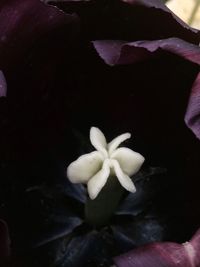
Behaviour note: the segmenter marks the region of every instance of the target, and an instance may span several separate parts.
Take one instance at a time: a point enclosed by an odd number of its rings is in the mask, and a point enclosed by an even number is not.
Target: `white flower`
[[[126,133],[119,136],[114,139],[108,144],[104,135],[98,128],[92,127],[90,131],[90,140],[96,151],[83,155],[69,165],[67,169],[67,175],[69,179],[72,183],[87,183],[88,188],[88,192],[91,199],[95,199],[99,193],[106,183],[109,176],[115,174],[119,181],[122,186],[127,190],[134,193],[136,190],[134,184],[129,176],[131,176],[138,172],[144,161],[144,157],[140,154],[131,150],[131,149],[123,147],[117,148],[121,143],[131,137],[131,133]]]

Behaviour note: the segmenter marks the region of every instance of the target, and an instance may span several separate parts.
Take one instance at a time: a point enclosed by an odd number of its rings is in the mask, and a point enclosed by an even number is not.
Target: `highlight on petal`
[[[125,173],[130,176],[131,176],[137,173],[141,167],[144,162],[144,157],[140,154],[128,148],[127,148],[121,147],[123,148],[119,148],[115,151],[113,153],[111,157],[119,162],[120,166],[124,173]]]
[[[104,135],[100,129],[96,127],[91,127],[90,134],[90,140],[92,144],[97,150],[102,152],[105,155],[107,155],[107,150],[106,152],[107,144],[106,139]]]
[[[193,131],[196,136],[196,137],[200,139],[200,73],[199,73],[192,87],[191,95],[190,96],[186,113],[185,117],[185,121],[188,127]]]
[[[102,158],[100,152],[96,151],[94,151],[94,152],[83,155],[69,165],[67,169],[67,176],[72,183],[85,183],[100,170],[102,163]]]
[[[108,178],[110,174],[110,164],[109,160],[105,160],[102,168],[95,176],[90,179],[87,185],[88,185],[88,192],[91,199],[95,199],[99,193],[106,183]]]
[[[130,133],[126,133],[124,134],[123,134],[117,137],[111,141],[108,145],[108,150],[110,156],[116,148],[123,142],[131,137],[131,134]]]
[[[130,177],[123,173],[123,172],[117,160],[112,160],[112,165],[114,169],[116,175],[121,185],[128,191],[132,192],[132,193],[136,192],[136,189],[134,184],[130,178]]]
[[[164,39],[149,41],[149,40],[130,42],[115,40],[116,41],[110,40],[103,40],[93,41],[93,44],[100,57],[104,60],[106,64],[113,66],[114,65],[132,64],[137,62],[146,60],[161,49],[172,54],[178,55],[186,60],[190,61],[197,64],[200,64],[200,50],[199,46],[192,44],[178,38],[168,38]]]
[[[0,71],[0,97],[6,97],[7,91],[7,85],[5,77],[2,71]]]

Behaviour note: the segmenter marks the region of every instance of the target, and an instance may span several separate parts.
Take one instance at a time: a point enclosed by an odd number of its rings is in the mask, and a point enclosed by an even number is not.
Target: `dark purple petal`
[[[67,15],[62,11],[54,7],[45,4],[38,0],[9,0],[0,2],[0,67],[6,77],[8,88],[8,99],[1,103],[1,109],[2,119],[0,120],[1,136],[1,140],[7,139],[7,148],[1,151],[3,155],[0,156],[6,158],[5,153],[9,150],[8,146],[11,145],[12,149],[20,151],[22,157],[26,159],[28,155],[33,156],[33,151],[39,149],[41,153],[41,146],[45,147],[49,143],[59,143],[61,134],[59,129],[63,128],[63,123],[67,123],[67,118],[58,112],[57,103],[63,97],[58,93],[66,89],[66,85],[60,88],[58,75],[62,72],[67,71],[64,66],[70,62],[76,46],[75,45],[79,31],[79,21],[76,15]],[[10,158],[13,153],[8,153]]]
[[[20,64],[24,61],[24,57],[30,55],[33,51],[32,45],[36,46],[39,40],[41,40],[45,38],[49,38],[48,41],[51,42],[53,37],[51,34],[52,31],[55,36],[55,32],[64,27],[71,27],[75,30],[74,24],[76,20],[76,17],[72,15],[66,15],[61,11],[52,7],[48,6],[44,4],[39,0],[10,0],[6,1],[1,1],[0,6],[0,55],[1,59],[0,62],[0,66],[11,68],[11,64],[17,64],[20,68]],[[58,54],[58,47],[54,47]],[[56,55],[51,54],[51,58]],[[50,52],[49,48],[46,49]]]
[[[141,41],[129,43],[121,41],[113,41],[109,40],[99,41],[93,41],[94,46],[99,54],[106,63],[110,65],[131,64],[144,60],[150,57],[161,49],[165,51],[179,56],[194,63],[200,64],[200,47],[197,46],[177,38],[172,38],[168,39],[151,41]]]
[[[191,128],[194,133],[195,133],[196,137],[200,139],[200,73],[199,73],[194,83],[192,88],[191,93],[189,100],[186,114],[185,118],[186,124],[187,124],[189,128]]]
[[[192,241],[181,244],[172,243],[168,242],[158,243],[153,243],[139,248],[131,251],[123,255],[116,257],[114,260],[117,266],[118,267],[176,267],[199,267],[200,263],[199,246],[200,246],[199,239],[200,234],[198,230],[196,235],[193,237]]]
[[[76,12],[81,19],[84,34],[91,40],[107,39],[130,40],[132,41],[137,40],[149,39],[147,40],[162,39],[172,37],[177,37],[198,44],[200,36],[197,30],[191,28],[178,18],[159,0],[150,1],[146,0],[129,0],[125,1],[121,0],[111,1],[96,0],[92,1],[67,1],[63,0],[55,1],[48,1],[48,2],[54,4],[68,13]]]
[[[112,41],[108,40],[102,41],[94,41],[93,43],[98,53],[105,62],[106,63],[112,66],[114,65],[129,64],[134,64],[138,62],[152,59],[152,55],[156,57],[160,55],[161,50],[181,57],[184,59],[200,65],[200,47],[176,38],[170,38],[170,39],[150,41],[140,41],[131,43],[127,43],[122,41]],[[187,124],[193,131],[197,137],[200,137],[200,89],[200,80],[199,75],[194,84],[192,89],[190,98],[185,119]]]
[[[5,77],[2,71],[0,71],[0,97],[5,97],[7,93],[7,85]]]

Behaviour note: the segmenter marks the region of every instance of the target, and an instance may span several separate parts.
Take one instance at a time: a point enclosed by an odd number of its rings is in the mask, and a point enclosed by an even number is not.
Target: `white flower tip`
[[[110,155],[115,151],[120,144],[131,137],[131,134],[129,133],[125,133],[121,135],[112,140],[108,145],[108,150]]]
[[[127,139],[131,138],[131,133],[125,133],[127,137]]]
[[[145,160],[144,156],[142,156],[139,152],[138,154],[138,165],[140,165],[139,168],[140,169],[143,164]]]
[[[98,194],[97,193],[93,193],[95,192],[88,189],[88,193],[91,200],[94,200],[97,196]]]
[[[106,152],[107,147],[107,143],[106,139],[104,135],[100,129],[96,127],[91,127],[90,132],[90,138],[91,144],[95,147],[93,148],[97,148],[95,149],[104,153],[102,154],[107,154],[107,150]]]
[[[135,193],[137,190],[133,182],[133,185],[130,187],[128,191],[132,193]]]
[[[76,176],[74,172],[74,166],[73,168],[74,162],[72,162],[67,168],[66,174],[67,176],[70,181],[70,182],[75,183],[76,183],[76,181],[75,176]]]

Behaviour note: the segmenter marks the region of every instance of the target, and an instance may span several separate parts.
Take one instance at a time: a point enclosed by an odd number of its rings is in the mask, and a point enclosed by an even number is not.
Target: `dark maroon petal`
[[[184,41],[180,39],[176,38],[169,38],[169,39],[150,41],[140,41],[136,42],[128,43],[121,41],[113,41],[109,40],[99,41],[93,41],[94,46],[99,54],[106,63],[110,65],[130,64],[135,63],[139,61],[142,61],[150,57],[161,49],[165,51],[170,53],[175,54],[185,59],[195,63],[200,64],[200,47]]]
[[[155,243],[149,244],[131,251],[123,255],[116,257],[114,260],[117,266],[118,267],[184,267],[200,267],[200,257],[199,253],[200,243],[200,230],[195,235],[190,242],[186,242],[182,244],[172,243],[171,242]]]
[[[5,259],[9,256],[10,252],[10,241],[8,229],[7,224],[2,220],[0,220],[0,265],[2,264]]]
[[[62,115],[58,114],[57,102],[59,102],[62,97],[58,92],[66,89],[66,85],[60,88],[58,75],[62,72],[68,72],[65,67],[69,62],[75,53],[76,47],[76,42],[79,31],[79,21],[76,15],[68,15],[54,7],[45,4],[38,0],[9,0],[7,1],[0,1],[0,68],[5,75],[8,87],[7,100],[3,99],[0,106],[2,117],[0,121],[1,135],[1,140],[9,138],[7,145],[13,148],[18,146],[18,151],[23,151],[22,146],[26,149],[25,155],[33,155],[32,151],[37,148],[53,142],[58,143],[60,139],[58,137],[60,128],[63,128],[63,121],[67,122],[66,118],[62,120]],[[41,136],[46,137],[41,141]],[[47,130],[50,126],[51,130]],[[10,135],[9,133],[15,133]]]
[[[7,93],[7,85],[5,77],[2,71],[0,71],[0,97],[5,97]]]
[[[76,12],[80,16],[82,24],[82,28],[85,34],[90,40],[107,39],[130,40],[132,41],[137,40],[149,39],[147,40],[162,39],[172,37],[177,37],[198,44],[200,36],[197,32],[198,31],[191,28],[179,19],[159,0],[150,1],[146,0],[127,0],[105,1],[101,0],[87,1],[67,1],[63,0],[55,1],[48,1],[48,2],[54,4],[68,13]]]
[[[188,126],[188,127],[192,129],[192,130],[199,139],[200,139],[200,72],[194,83],[191,91],[191,95],[189,100],[186,114],[185,119],[186,123]]]
[[[93,43],[98,53],[105,62],[110,65],[134,64],[138,62],[147,60],[148,59],[152,59],[152,55],[156,57],[160,55],[161,50],[179,56],[184,59],[200,65],[200,47],[189,43],[184,41],[177,38],[172,38],[168,39],[151,41],[140,41],[136,42],[128,43],[121,41],[112,41],[108,40],[102,41],[94,41]],[[198,76],[193,86],[188,106],[186,115],[185,120],[189,128],[191,128],[198,138],[200,138],[200,76]]]
[[[29,55],[26,53],[31,53],[33,49],[30,50],[30,45],[36,45],[38,41],[48,36],[49,40],[47,41],[51,42],[52,38],[49,32],[53,32],[55,35],[55,31],[68,25],[74,29],[73,25],[76,19],[75,16],[70,15],[66,15],[61,11],[53,7],[48,6],[44,4],[39,0],[9,0],[7,1],[1,1],[0,6],[0,66],[7,66],[11,67],[10,64],[22,62],[23,58],[24,57]]]

